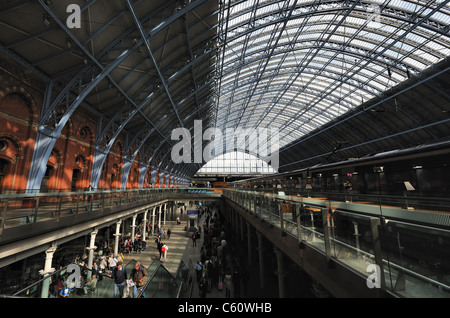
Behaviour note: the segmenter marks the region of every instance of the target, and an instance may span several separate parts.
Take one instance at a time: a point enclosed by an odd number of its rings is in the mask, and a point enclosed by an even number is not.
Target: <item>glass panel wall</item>
[[[197,173],[197,175],[218,174],[254,174],[254,175],[275,173],[276,171],[272,167],[262,160],[254,156],[247,153],[241,152],[230,152],[219,156],[211,160],[204,165]]]
[[[257,215],[272,225],[281,229],[287,234],[312,247],[366,277],[369,284],[386,289],[401,297],[450,297],[450,232],[445,215],[431,215],[417,209],[411,212],[401,197],[391,197],[388,202],[379,199],[380,204],[363,204],[359,201],[356,203],[349,201],[343,193],[341,200],[318,197],[282,195],[275,193],[262,193],[254,191],[238,191],[229,189],[223,192],[225,196],[244,207],[248,207],[250,202],[257,202],[256,207]],[[380,279],[372,280],[375,272]]]

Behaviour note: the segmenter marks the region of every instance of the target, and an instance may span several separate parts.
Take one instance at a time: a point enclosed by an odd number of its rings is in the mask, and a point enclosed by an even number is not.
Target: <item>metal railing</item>
[[[370,197],[371,201],[349,200],[348,193],[342,193],[339,201],[336,193],[332,199],[323,196],[317,197],[271,192],[245,191],[229,189],[224,191],[224,196],[243,208],[248,213],[252,213],[285,233],[298,240],[299,244],[306,244],[326,255],[330,259],[340,263],[370,280],[373,274],[372,269],[378,266],[379,286],[401,297],[450,297],[450,215],[446,209],[434,210],[409,209],[404,204],[403,197]],[[440,202],[434,202],[434,206],[449,207],[448,200],[444,199]],[[412,200],[417,207],[421,202]],[[426,199],[429,207],[432,200]]]
[[[206,196],[217,198],[221,197],[221,192],[214,192],[213,190],[197,188],[151,188],[139,190],[118,190],[96,191],[82,191],[72,192],[63,190],[51,193],[9,193],[0,195],[0,239],[4,230],[27,224],[33,224],[50,221],[57,223],[63,218],[69,216],[75,216],[111,208],[122,207],[132,204],[142,204],[167,199],[172,199],[183,198],[189,195]]]

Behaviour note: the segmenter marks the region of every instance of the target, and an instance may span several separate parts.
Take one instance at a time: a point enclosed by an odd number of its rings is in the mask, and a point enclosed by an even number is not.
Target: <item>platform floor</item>
[[[203,234],[196,242],[196,246],[193,247],[192,232],[185,231],[185,221],[178,225],[177,226],[176,221],[166,221],[165,225],[160,225],[164,229],[171,229],[171,236],[164,238],[163,236],[161,242],[165,243],[168,247],[168,251],[165,260],[163,256],[161,259],[162,265],[173,275],[175,275],[182,260],[188,265],[190,260],[194,265],[200,256],[201,248],[203,244]],[[159,252],[156,246],[155,240],[157,235],[152,233],[151,235],[148,235],[146,242],[147,246],[145,250],[140,253],[134,252],[128,255],[124,255],[124,263],[133,260],[139,261],[146,269],[155,260],[159,260]],[[225,290],[220,291],[216,288],[212,288],[206,297],[215,298],[220,298],[225,297]],[[192,298],[200,298],[199,293],[198,284],[195,283],[192,292]]]
[[[202,233],[201,238],[196,240],[196,246],[193,245],[192,232],[185,231],[186,222],[177,225],[175,221],[167,221],[160,226],[164,229],[171,229],[171,237],[163,237],[161,241],[166,244],[169,248],[165,259],[161,258],[162,265],[173,275],[175,275],[182,259],[186,265],[191,261],[193,265],[201,256],[201,251],[204,241],[204,233]],[[263,289],[259,288],[259,278],[257,270],[248,271],[248,276],[246,280],[241,279],[239,295],[235,295],[234,286],[232,285],[230,298],[278,298],[278,292],[277,283],[273,275],[266,280],[266,288]],[[155,240],[157,235],[153,233],[147,237],[146,244],[146,250],[140,253],[134,252],[128,255],[124,255],[124,262],[125,264],[133,259],[140,262],[144,267],[148,267],[155,260],[159,260],[159,251],[157,250]],[[212,286],[211,291],[207,293],[206,298],[226,298],[224,286],[223,290],[218,290],[217,286]],[[199,293],[199,287],[197,283],[194,283],[192,291],[191,298],[200,298]],[[199,225],[202,226],[204,220],[200,219]]]

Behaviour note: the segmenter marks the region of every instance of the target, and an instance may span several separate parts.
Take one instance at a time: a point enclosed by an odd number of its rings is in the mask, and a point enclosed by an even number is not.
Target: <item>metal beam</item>
[[[133,7],[129,0],[126,0],[127,6],[140,33],[142,39],[152,60],[152,61],[167,95],[174,110],[180,124],[183,128],[183,122],[179,116],[177,108],[174,102],[168,87],[166,80],[162,74],[157,63],[149,44],[149,42],[145,34],[141,23],[137,17]]]

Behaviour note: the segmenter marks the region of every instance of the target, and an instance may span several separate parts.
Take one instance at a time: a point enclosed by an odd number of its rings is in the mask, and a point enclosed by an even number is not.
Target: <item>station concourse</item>
[[[448,298],[450,294],[450,77],[450,1],[400,0],[335,1],[297,0],[121,0],[95,1],[15,0],[0,2],[0,298],[60,298],[62,289],[69,298],[114,298],[116,286],[111,274],[119,257],[130,275],[137,261],[149,275],[138,293],[150,298],[352,298]],[[165,259],[160,259],[156,241],[159,227],[169,249]],[[204,271],[197,277],[195,267],[200,258]],[[203,277],[207,285],[203,294],[199,289]],[[199,230],[200,236],[194,247],[193,235]],[[112,255],[112,263],[97,268]]]

